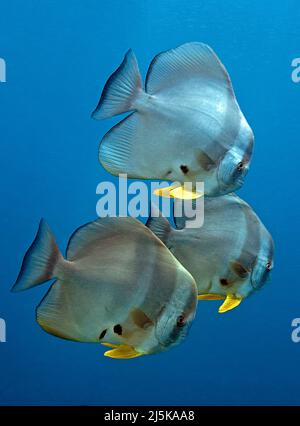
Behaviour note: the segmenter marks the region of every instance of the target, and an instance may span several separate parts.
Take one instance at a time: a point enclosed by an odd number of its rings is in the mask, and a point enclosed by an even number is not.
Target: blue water
[[[300,316],[299,255],[299,202],[298,197],[300,137],[299,105],[300,85],[291,81],[291,60],[300,56],[300,5],[298,0],[254,2],[250,0],[188,0],[86,0],[0,0],[0,55],[7,63],[7,83],[0,83],[0,170],[1,176],[0,267],[0,315],[7,323],[7,343],[0,343],[0,404],[181,404],[300,404],[300,345],[291,341],[291,320]],[[221,315],[217,313],[218,302],[202,302],[188,339],[181,345],[167,353],[121,362],[102,357],[103,348],[97,345],[67,342],[44,333],[36,323],[34,309],[46,291],[47,285],[19,294],[8,292],[18,272],[24,252],[34,237],[40,217],[44,217],[52,227],[62,250],[74,228],[94,218],[97,199],[95,188],[102,179],[112,179],[100,166],[97,159],[98,143],[113,121],[97,122],[90,119],[90,113],[97,104],[102,87],[110,73],[118,66],[126,50],[132,46],[138,58],[143,74],[154,54],[188,41],[204,41],[214,48],[228,69],[240,104],[255,133],[256,143],[251,169],[240,195],[252,205],[274,236],[276,247],[276,262],[272,282],[234,311]]]

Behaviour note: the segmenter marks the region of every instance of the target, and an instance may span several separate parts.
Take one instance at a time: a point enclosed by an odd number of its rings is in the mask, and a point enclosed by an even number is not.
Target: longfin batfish
[[[274,248],[273,241],[271,236],[261,221],[249,205],[234,194],[230,194],[214,198],[204,198],[204,222],[202,227],[187,227],[187,221],[192,220],[181,211],[182,215],[178,215],[173,218],[177,229],[173,229],[167,219],[157,212],[148,220],[147,225],[164,243],[195,279],[198,287],[198,300],[225,300],[218,312],[224,313],[240,305],[241,301],[265,284],[273,266],[273,254]],[[175,199],[175,211],[181,202]],[[197,208],[195,202],[193,208]]]
[[[125,173],[131,178],[158,179],[192,184],[192,191],[174,189],[171,185],[170,190],[161,191],[159,195],[185,199],[198,197],[196,182],[204,182],[205,195],[215,196],[231,192],[241,186],[248,170],[252,154],[253,142],[253,133],[238,105],[228,73],[213,50],[204,43],[191,42],[159,54],[152,61],[148,71],[144,91],[136,57],[132,50],[128,51],[122,63],[105,84],[99,103],[92,115],[97,121],[127,112],[132,113],[106,133],[100,145],[99,158],[104,168],[114,175]]]
[[[12,291],[23,291],[55,278],[56,279],[37,309],[36,315],[38,324],[47,332],[61,338],[82,342],[101,343],[111,349],[104,354],[110,358],[127,359],[163,351],[179,343],[184,339],[193,321],[197,304],[197,288],[193,278],[154,234],[138,220],[130,218],[103,218],[85,225],[75,231],[68,243],[66,258],[63,257],[47,224],[42,219],[36,237],[24,258],[21,270]]]

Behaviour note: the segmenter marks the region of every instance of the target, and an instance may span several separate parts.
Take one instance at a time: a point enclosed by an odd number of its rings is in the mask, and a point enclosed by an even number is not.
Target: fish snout
[[[191,315],[188,319],[184,313],[178,315],[178,312],[177,314],[169,316],[158,322],[155,331],[156,337],[159,343],[162,347],[166,349],[172,346],[179,344],[187,335],[193,321],[193,317]]]
[[[249,161],[248,157],[240,158],[232,158],[229,156],[224,158],[219,167],[218,174],[218,181],[220,189],[220,193],[223,195],[227,193],[232,192],[239,189],[243,185],[244,181],[249,169]]]
[[[268,231],[264,229],[264,236],[261,240],[261,244],[260,253],[256,259],[256,263],[253,270],[251,278],[251,284],[254,290],[258,290],[266,283],[270,280],[271,275],[274,264],[274,243],[272,238]]]
[[[254,290],[258,290],[262,288],[271,278],[271,272],[273,267],[273,263],[272,260],[266,260],[258,263],[251,276],[251,285]]]

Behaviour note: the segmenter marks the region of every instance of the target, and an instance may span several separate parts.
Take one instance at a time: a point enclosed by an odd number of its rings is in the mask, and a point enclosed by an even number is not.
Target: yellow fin
[[[137,357],[144,355],[144,354],[138,352],[132,347],[128,345],[119,345],[119,346],[111,350],[105,352],[104,355],[105,356],[112,358],[119,359],[129,359]]]
[[[241,297],[238,297],[232,294],[228,294],[225,301],[224,302],[221,307],[220,307],[218,312],[220,313],[224,313],[236,307],[241,303],[242,299]]]
[[[190,200],[191,199],[196,199],[202,196],[203,194],[198,193],[195,191],[191,191],[187,190],[183,187],[178,187],[170,191],[172,192],[170,193],[173,198],[184,199]]]
[[[225,296],[224,295],[214,294],[202,294],[197,296],[198,300],[224,300],[225,298]]]
[[[171,186],[163,188],[156,189],[154,192],[155,195],[169,198],[186,199],[190,200],[191,199],[196,199],[204,195],[195,191],[190,191],[185,189],[184,186],[172,185]]]
[[[158,188],[153,192],[154,194],[155,195],[164,197],[169,198],[173,198],[171,194],[172,190],[178,188],[178,185],[173,185],[166,187],[162,188]]]
[[[113,348],[117,348],[119,345],[112,344],[107,342],[101,342],[102,345],[108,347]]]

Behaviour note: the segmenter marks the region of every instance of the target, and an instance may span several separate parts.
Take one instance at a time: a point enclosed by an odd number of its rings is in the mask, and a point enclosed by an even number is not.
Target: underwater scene
[[[1,178],[0,369],[0,405],[99,406],[169,406],[300,405],[298,360],[300,356],[299,205],[297,194],[299,175],[300,5],[296,0],[259,2],[224,0],[86,0],[0,0],[0,168]]]

